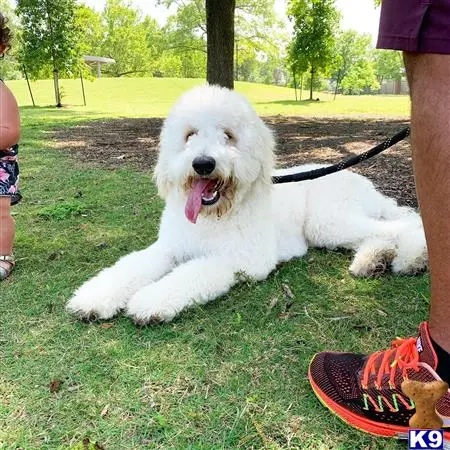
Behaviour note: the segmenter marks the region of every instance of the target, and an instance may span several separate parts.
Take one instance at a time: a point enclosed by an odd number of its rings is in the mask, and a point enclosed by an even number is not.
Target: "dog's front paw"
[[[86,295],[86,293],[76,293],[68,302],[66,306],[67,311],[78,316],[79,317],[86,320],[101,319],[107,319],[112,317],[117,313],[119,308],[107,298],[97,297],[90,295]]]
[[[108,319],[112,317],[121,309],[125,306],[125,301],[126,297],[121,289],[110,280],[108,280],[104,277],[99,276],[88,281],[76,291],[73,297],[68,302],[66,306],[67,311],[76,315],[83,319]]]
[[[134,322],[139,325],[146,325],[151,323],[170,322],[177,314],[181,308],[172,301],[170,299],[166,292],[162,292],[158,289],[152,286],[148,286],[135,294],[128,303],[126,311],[127,315],[131,317]]]

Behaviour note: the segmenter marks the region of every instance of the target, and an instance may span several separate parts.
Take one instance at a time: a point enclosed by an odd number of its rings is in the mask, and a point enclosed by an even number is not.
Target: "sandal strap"
[[[15,259],[14,255],[0,255],[0,261],[8,262],[13,264],[15,263]]]

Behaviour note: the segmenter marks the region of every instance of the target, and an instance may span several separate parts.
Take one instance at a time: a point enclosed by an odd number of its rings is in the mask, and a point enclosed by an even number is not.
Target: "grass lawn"
[[[353,430],[328,413],[315,398],[306,379],[308,364],[314,353],[323,349],[369,352],[388,345],[394,337],[414,334],[419,322],[425,318],[428,306],[428,277],[386,277],[369,280],[355,280],[346,273],[350,258],[348,253],[313,251],[304,259],[281,265],[265,283],[243,283],[216,302],[187,311],[171,324],[139,328],[122,316],[107,323],[81,323],[65,313],[64,304],[74,289],[95,272],[132,250],[143,248],[156,238],[162,203],[158,198],[149,174],[125,169],[113,171],[83,166],[49,145],[49,130],[103,117],[163,115],[179,92],[198,81],[169,80],[170,90],[165,80],[105,80],[88,84],[89,108],[75,106],[58,111],[50,108],[22,108],[23,132],[21,161],[24,202],[13,209],[17,222],[16,256],[20,259],[13,278],[0,284],[0,449],[75,449],[94,448],[117,449],[340,449],[401,449],[406,445],[383,439],[376,439]],[[390,97],[340,98],[335,102],[293,105],[286,89],[239,84],[262,113],[299,114],[354,113],[371,115],[374,110],[387,115],[406,115],[407,99]],[[51,102],[50,82],[38,82],[35,91],[41,105]],[[27,94],[20,82],[10,83],[23,105]],[[288,284],[295,296],[291,307],[283,292],[283,284]],[[69,101],[75,103],[72,82],[63,82]]]
[[[63,103],[72,105],[71,111],[82,113],[98,113],[105,115],[143,117],[165,116],[176,98],[187,89],[205,82],[199,79],[117,78],[106,78],[101,80],[85,81],[86,95],[88,106],[84,108],[80,80],[62,80]],[[321,98],[319,102],[306,100],[295,102],[294,89],[250,83],[238,82],[235,87],[250,99],[258,112],[263,115],[308,115],[317,116],[338,115],[392,116],[407,116],[409,112],[409,96],[338,96],[335,102],[332,94],[314,93],[314,98]],[[37,106],[46,106],[54,103],[53,82],[49,80],[32,82],[32,88]],[[13,81],[7,83],[15,93],[21,105],[31,105],[31,101],[25,81]],[[309,99],[309,92],[303,91],[302,98]]]

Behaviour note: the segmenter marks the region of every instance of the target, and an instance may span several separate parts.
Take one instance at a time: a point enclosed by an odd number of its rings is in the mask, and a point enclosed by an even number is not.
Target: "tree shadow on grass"
[[[406,121],[397,119],[386,121],[373,119],[365,120],[326,118],[308,118],[277,116],[264,117],[265,122],[274,130],[277,140],[278,167],[288,167],[308,163],[332,164],[350,156],[361,153],[391,136],[407,125]],[[57,128],[46,136],[52,139],[56,148],[69,152],[82,165],[88,164],[108,168],[132,167],[139,170],[152,171],[158,155],[159,136],[163,121],[159,118],[98,120],[73,124],[71,127]],[[357,166],[353,170],[369,177],[382,192],[397,199],[402,203],[416,208],[417,204],[412,169],[410,147],[408,141],[403,141],[384,153]]]
[[[321,102],[320,97],[316,97],[316,98],[312,100],[308,99],[296,100],[280,100],[261,102],[256,102],[256,104],[265,105],[269,104],[272,105],[293,106],[297,106],[302,107],[307,106],[316,105]],[[315,99],[318,98],[319,100]],[[324,102],[323,100],[322,103]]]

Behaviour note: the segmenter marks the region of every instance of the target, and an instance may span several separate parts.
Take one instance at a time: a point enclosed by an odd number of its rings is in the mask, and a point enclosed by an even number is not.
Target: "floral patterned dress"
[[[16,145],[6,150],[0,150],[0,196],[10,196],[12,205],[16,204],[20,201],[22,197],[18,189],[19,179],[18,152],[18,145]]]

